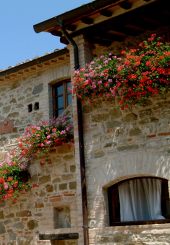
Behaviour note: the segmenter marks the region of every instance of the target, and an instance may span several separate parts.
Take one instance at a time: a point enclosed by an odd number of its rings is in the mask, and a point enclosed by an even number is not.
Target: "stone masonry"
[[[32,73],[25,75],[25,73],[17,79],[9,80],[7,78],[3,81],[0,82],[0,158],[1,160],[4,151],[14,144],[16,138],[23,132],[25,127],[29,124],[33,124],[45,120],[49,120],[49,117],[52,117],[52,113],[49,108],[51,108],[51,89],[50,85],[55,82],[70,78],[70,73],[69,62],[68,58],[63,58],[63,62],[58,64],[53,64],[47,69],[41,69],[40,71],[36,71],[36,70]],[[39,109],[36,109],[36,102],[39,106]],[[32,111],[29,111],[29,106],[32,106]]]
[[[103,98],[98,100],[92,105],[83,107],[84,117],[84,136],[87,186],[89,241],[90,245],[97,245],[104,244],[109,245],[113,244],[117,245],[128,244],[145,244],[168,245],[170,240],[170,224],[154,225],[143,225],[115,227],[109,227],[109,217],[107,193],[107,188],[123,179],[142,176],[152,176],[159,177],[170,180],[170,109],[170,98],[168,93],[163,97],[156,96],[145,105],[122,111],[117,108],[117,101],[108,101]],[[99,55],[108,50],[106,47],[101,47],[94,46],[93,48],[83,36],[79,36],[75,40],[79,48],[79,54],[80,66],[83,67],[85,63],[89,61],[93,55],[97,54]],[[75,133],[75,157],[78,173],[80,165],[78,154],[79,153],[76,108],[76,101],[73,105]],[[78,212],[81,212],[81,190],[79,186],[77,192]],[[74,70],[73,50],[70,46],[71,69]],[[114,45],[108,49],[115,53],[121,48]],[[125,41],[132,43],[136,41],[132,38]],[[137,43],[144,38],[141,36],[137,38]],[[127,43],[120,43],[121,47],[125,47]],[[76,179],[79,183],[79,174]],[[79,241],[79,245],[84,244]]]
[[[170,102],[169,93],[163,97],[158,96],[149,101],[147,105],[122,111],[117,108],[117,101],[98,100],[91,106],[83,106],[85,152],[88,208],[89,245],[124,245],[141,244],[168,245],[170,240],[170,224],[160,224],[111,227],[109,223],[107,192],[108,187],[121,180],[137,176],[155,176],[170,180]],[[50,153],[46,162],[42,165],[38,159],[32,162],[29,169],[31,177],[30,182],[34,187],[27,193],[22,193],[16,203],[7,202],[0,205],[0,245],[85,245],[83,241],[83,224],[79,150],[76,99],[73,97],[73,110],[74,136],[75,142],[74,146],[69,144],[53,149]],[[0,161],[3,161],[8,150],[15,146],[15,140],[23,131],[28,124],[36,123],[42,120],[48,120],[51,115],[51,84],[58,81],[71,77],[71,72],[74,68],[73,49],[69,44],[70,60],[61,58],[62,63],[56,63],[45,69],[40,70],[34,69],[31,74],[25,74],[18,79],[4,80],[0,82]],[[84,66],[93,56],[108,49],[103,47],[92,46],[82,34],[75,39],[79,49],[80,66]],[[52,238],[64,236],[73,234],[78,234],[78,238],[71,240],[56,240]],[[39,103],[39,110],[36,109],[35,103]],[[48,239],[40,240],[39,237],[49,237]],[[116,48],[113,43],[112,50]]]
[[[76,170],[74,160],[74,146],[68,144],[64,146],[58,147],[51,152],[47,160],[43,165],[37,160],[30,165],[29,171],[31,175],[30,184],[34,187],[27,193],[21,193],[16,203],[12,203],[10,200],[5,203],[0,203],[0,245],[15,245],[22,244],[27,245],[44,244],[44,241],[39,241],[39,233],[54,233],[58,232],[64,228],[64,231],[70,232],[71,227],[73,230],[77,227],[76,214],[76,204],[75,200],[76,196]],[[50,245],[51,241],[45,243]]]
[[[137,176],[155,176],[170,180],[170,164],[169,166],[170,157],[170,98],[168,93],[165,98],[157,97],[150,101],[149,104],[143,107],[136,107],[131,110],[119,111],[114,103],[102,102],[96,103],[92,109],[87,106],[84,110],[85,149],[87,185],[88,199],[90,244],[142,244],[169,244],[170,234],[169,225],[144,225],[121,228],[113,227],[108,228],[109,224],[107,193],[107,188],[117,182],[121,180]],[[161,238],[158,240],[158,233]]]
[[[76,177],[76,169],[74,157],[74,144],[68,144],[52,150],[44,164],[37,159],[30,164],[29,171],[31,176],[30,183],[33,187],[28,193],[22,193],[18,198],[16,204],[9,201],[1,202],[0,207],[0,245],[32,245],[41,244],[51,245],[52,241],[39,239],[39,234],[49,233],[54,235],[75,233],[79,232],[76,213],[76,190],[77,186]],[[52,104],[51,85],[56,82],[70,78],[69,54],[59,57],[58,62],[49,60],[44,63],[38,64],[38,66],[28,67],[27,71],[20,69],[16,75],[9,78],[1,79],[0,86],[0,161],[4,161],[9,150],[15,147],[16,138],[22,134],[26,126],[30,124],[36,124],[44,120],[49,120],[52,116]],[[73,245],[78,244],[76,240],[54,241],[53,244],[66,245]],[[38,107],[34,106],[38,103]]]

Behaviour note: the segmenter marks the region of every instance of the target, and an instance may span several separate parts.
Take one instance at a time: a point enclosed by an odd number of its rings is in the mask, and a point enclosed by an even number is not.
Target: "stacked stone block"
[[[17,199],[16,204],[9,200],[0,204],[0,244],[6,244],[17,245],[23,244],[27,245],[44,244],[44,241],[39,241],[39,233],[48,233],[63,232],[62,230],[70,232],[78,226],[76,218],[76,170],[74,160],[74,146],[69,144],[55,148],[51,154],[49,154],[48,159],[43,166],[39,160],[34,161],[30,166],[29,171],[31,175],[30,183],[32,186],[31,190],[27,193],[21,193]],[[55,209],[64,208],[62,207],[67,207],[67,212],[64,213],[67,215],[69,209],[69,225],[61,220],[58,227],[55,226],[57,217],[55,214]],[[51,244],[50,241],[46,242],[46,244]]]

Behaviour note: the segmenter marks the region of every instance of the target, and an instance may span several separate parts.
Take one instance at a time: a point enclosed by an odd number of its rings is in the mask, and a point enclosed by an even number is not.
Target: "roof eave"
[[[34,25],[33,27],[36,33],[44,32],[49,30],[54,27],[60,29],[61,25],[61,23],[65,24],[74,22],[75,21],[82,18],[82,16],[85,16],[93,12],[98,12],[96,11],[103,9],[101,8],[109,7],[110,4],[117,4],[123,0],[108,0],[102,1],[104,0],[98,0],[84,5],[67,12],[44,21]]]
[[[6,76],[11,75],[9,74],[15,73],[23,69],[25,69],[32,66],[43,63],[51,59],[58,57],[67,53],[68,53],[68,49],[67,48],[63,48],[65,49],[58,50],[54,52],[37,58],[21,64],[17,65],[13,67],[8,68],[4,70],[0,71],[0,78]]]

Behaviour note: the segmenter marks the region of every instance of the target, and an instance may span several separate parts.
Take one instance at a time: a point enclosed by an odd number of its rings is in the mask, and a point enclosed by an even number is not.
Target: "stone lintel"
[[[75,240],[79,238],[79,234],[77,233],[62,233],[58,234],[39,234],[39,240],[52,240],[50,241],[55,240]]]

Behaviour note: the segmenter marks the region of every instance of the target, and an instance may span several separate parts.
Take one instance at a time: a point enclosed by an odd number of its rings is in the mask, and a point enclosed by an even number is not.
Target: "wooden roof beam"
[[[66,37],[65,36],[61,36],[60,38],[60,42],[66,45],[70,44],[69,43]]]
[[[49,31],[52,35],[57,36],[62,36],[62,32],[54,29],[54,30]]]
[[[100,11],[100,14],[106,17],[111,17],[113,13],[110,11],[106,9],[104,9]]]
[[[35,68],[37,67],[33,66],[29,68],[34,71],[37,69]]]
[[[133,2],[131,2],[127,0],[126,0],[119,4],[120,7],[126,10],[132,9],[131,8],[133,4],[131,3]]]
[[[126,35],[122,36],[124,35],[119,36],[121,35],[117,35],[114,33],[115,34],[111,33],[108,32],[106,33],[102,36],[100,34],[98,35],[97,33],[93,33],[93,36],[92,33],[87,36],[88,38],[89,36],[89,40],[90,40],[94,43],[99,44],[105,46],[110,46],[113,41],[120,41],[125,40],[123,39],[127,36]],[[101,31],[102,33],[102,30]]]
[[[143,20],[149,24],[155,25],[156,26],[160,25],[160,21],[159,23],[158,19],[156,19],[148,17],[142,15],[141,17]]]
[[[109,30],[108,33],[113,34],[111,35],[118,36],[124,38],[127,36],[122,32],[121,32],[114,30]]]
[[[65,27],[68,31],[75,31],[77,27],[76,25],[72,24],[68,25]]]
[[[89,25],[94,23],[94,20],[92,18],[88,17],[84,17],[80,20],[85,24],[88,24]]]
[[[110,46],[112,42],[111,40],[104,38],[106,39],[101,39],[101,37],[94,37],[96,38],[92,38],[92,41],[96,44],[98,44],[104,46]]]
[[[125,27],[127,27],[129,29],[139,32],[144,32],[145,30],[145,29],[138,26],[134,24],[129,24],[131,23],[125,25]]]

